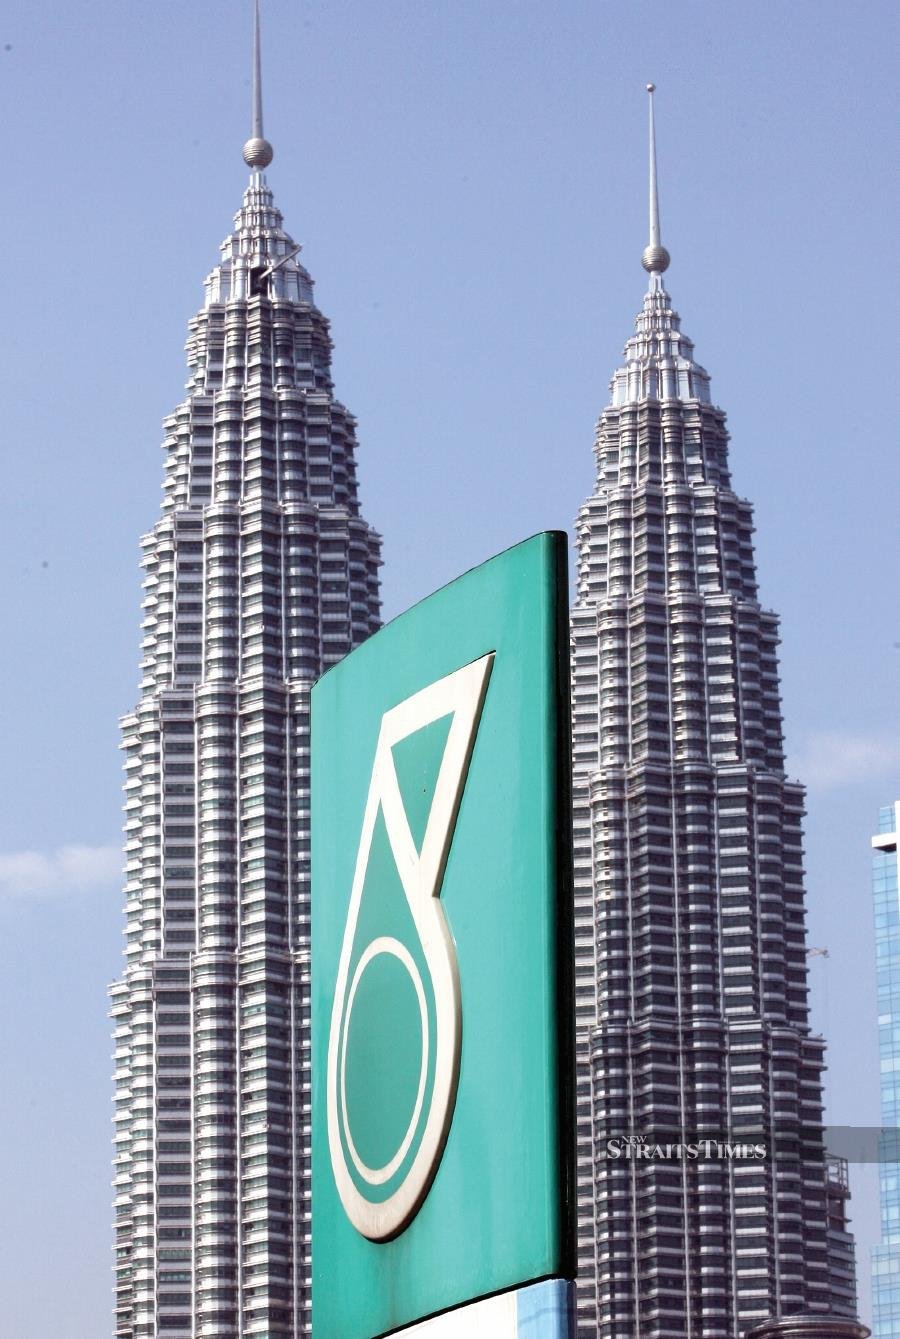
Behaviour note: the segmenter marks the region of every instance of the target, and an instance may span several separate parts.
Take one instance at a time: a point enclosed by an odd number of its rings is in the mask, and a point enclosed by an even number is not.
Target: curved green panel
[[[394,621],[321,679],[312,694],[313,1329],[316,1339],[368,1339],[467,1301],[543,1278],[573,1276],[573,1200],[570,1037],[572,975],[569,822],[568,664],[565,536],[539,535],[468,573]],[[346,1167],[347,1194],[375,1207],[393,1205],[430,1138],[429,1116],[440,1092],[450,1094],[425,1188],[393,1227],[366,1236],[352,1222],[339,1189],[340,1167]],[[465,667],[463,690],[416,728],[411,701],[446,680],[452,688]],[[445,1087],[447,1000],[456,973],[456,1081]],[[409,708],[412,726],[379,755],[383,724]],[[434,877],[434,901],[420,899],[417,880],[427,868]],[[470,753],[460,754],[461,712],[471,720]],[[450,847],[436,852],[446,829]],[[448,800],[448,778],[459,783]]]

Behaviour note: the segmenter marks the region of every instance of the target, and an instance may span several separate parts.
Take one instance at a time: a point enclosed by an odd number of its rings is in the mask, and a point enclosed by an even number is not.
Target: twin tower
[[[579,1339],[745,1339],[745,1335],[857,1339],[853,1250],[844,1215],[845,1187],[822,1153],[822,1043],[808,1028],[801,835],[803,789],[785,777],[777,663],[778,620],[757,601],[750,506],[731,491],[725,422],[662,283],[669,258],[659,238],[651,91],[651,193],[648,291],[596,432],[597,484],[577,516],[578,586],[572,617],[576,944]],[[243,149],[251,180],[188,333],[188,395],[166,421],[162,513],[142,542],[144,589],[140,701],[122,723],[125,758],[126,911],[124,972],[111,991],[115,1034],[116,1339],[296,1339],[310,1333],[309,692],[318,676],[379,628],[380,537],[359,513],[355,421],[333,392],[329,328],[263,173],[274,156],[262,130],[258,14],[254,26],[253,133]],[[720,1140],[758,1130],[803,1132],[801,1154],[754,1161],[643,1162],[607,1156],[609,1143],[633,1128]]]

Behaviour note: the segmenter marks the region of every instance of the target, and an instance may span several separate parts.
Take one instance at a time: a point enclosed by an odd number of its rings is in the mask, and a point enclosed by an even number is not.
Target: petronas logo
[[[401,1233],[418,1213],[437,1171],[452,1121],[459,1074],[462,1019],[459,973],[454,941],[439,897],[493,660],[493,652],[426,687],[384,714],[376,747],[341,949],[329,1036],[327,1070],[327,1123],[331,1164],[343,1208],[357,1230],[372,1241],[385,1241]]]

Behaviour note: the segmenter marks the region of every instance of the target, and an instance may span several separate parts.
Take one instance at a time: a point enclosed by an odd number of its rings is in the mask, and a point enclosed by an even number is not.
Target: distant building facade
[[[829,1155],[826,1160],[826,1200],[829,1274],[829,1289],[836,1306],[847,1315],[855,1315],[857,1301],[857,1288],[855,1242],[851,1231],[848,1207],[851,1196],[847,1158]]]
[[[874,1339],[900,1339],[900,890],[898,886],[898,860],[897,835],[900,828],[900,800],[879,810],[878,832],[872,837],[875,926],[882,1132],[880,1154],[881,1243],[873,1249],[872,1297]]]

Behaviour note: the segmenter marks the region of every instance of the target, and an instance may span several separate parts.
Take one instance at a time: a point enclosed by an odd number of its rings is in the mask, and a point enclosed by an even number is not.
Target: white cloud
[[[70,845],[50,854],[33,851],[0,854],[0,899],[15,897],[43,897],[114,886],[121,878],[123,858],[120,848],[111,846],[97,847]]]
[[[831,789],[888,778],[893,775],[900,786],[900,741],[889,734],[858,734],[836,731],[812,733],[798,752],[791,754],[788,764],[789,774],[812,788]]]

